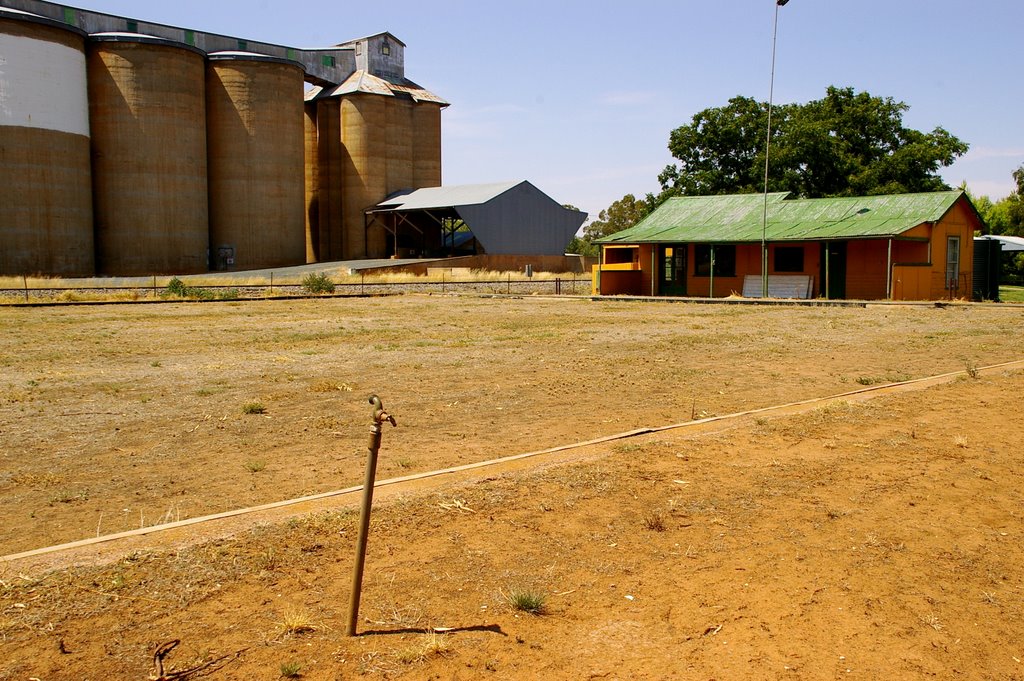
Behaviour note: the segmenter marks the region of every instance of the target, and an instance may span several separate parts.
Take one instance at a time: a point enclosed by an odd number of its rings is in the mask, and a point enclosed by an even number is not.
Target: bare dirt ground
[[[350,506],[250,530],[185,546],[153,543],[113,563],[28,574],[0,564],[0,679],[145,679],[157,644],[181,638],[167,665],[179,670],[229,655],[209,678],[275,679],[293,671],[310,680],[360,676],[451,679],[1024,678],[1024,654],[1020,396],[1024,377],[1007,372],[856,404],[840,401],[795,417],[753,419],[718,433],[671,431],[585,449],[578,461],[385,500],[375,512],[358,638],[343,636],[356,522]],[[361,480],[371,391],[378,392],[401,425],[385,433],[379,477],[391,477],[689,419],[844,392],[863,386],[1014,360],[1024,320],[1020,310],[977,307],[778,308],[431,297],[0,310],[0,522],[3,553],[355,484]],[[544,596],[543,615],[516,612],[505,598],[520,589]],[[250,402],[264,406],[264,414],[242,413]]]

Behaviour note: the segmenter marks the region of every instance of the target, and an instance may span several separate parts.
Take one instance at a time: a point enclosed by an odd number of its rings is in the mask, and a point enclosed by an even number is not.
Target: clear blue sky
[[[93,10],[298,47],[329,45],[387,30],[406,43],[406,76],[453,103],[443,114],[443,182],[458,184],[528,179],[559,202],[576,204],[595,218],[599,211],[628,192],[639,196],[658,190],[657,174],[672,160],[667,150],[668,133],[704,108],[719,106],[736,94],[768,99],[774,0],[638,0],[612,3],[550,0],[493,3],[479,0],[352,2],[340,0],[182,0],[168,1],[95,0],[72,3]],[[1024,81],[1019,43],[1024,16],[1023,0],[792,0],[780,10],[774,101],[780,103],[821,99],[828,85],[847,86],[908,103],[905,125],[927,132],[940,125],[971,145],[967,155],[941,174],[953,187],[966,180],[973,193],[1001,199],[1013,190],[1012,171],[1024,162]]]

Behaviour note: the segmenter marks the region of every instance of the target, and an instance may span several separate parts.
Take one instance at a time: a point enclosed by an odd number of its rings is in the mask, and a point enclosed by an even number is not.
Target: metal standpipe
[[[356,636],[358,613],[360,603],[361,587],[369,528],[377,459],[380,445],[383,422],[388,421],[393,427],[397,425],[395,419],[384,410],[381,400],[376,394],[368,398],[372,408],[372,420],[368,450],[368,456],[361,511],[359,530],[357,538],[357,551],[353,574],[349,611],[349,618],[346,632],[346,636]]]

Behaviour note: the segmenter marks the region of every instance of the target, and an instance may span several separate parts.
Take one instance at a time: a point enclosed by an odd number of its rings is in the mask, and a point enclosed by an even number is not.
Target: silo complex
[[[284,59],[244,52],[210,53],[206,71],[207,128],[210,210],[210,242],[215,254],[214,267],[220,269],[255,269],[298,264],[306,261],[305,204],[303,70],[300,64]]]
[[[37,15],[0,8],[0,189],[0,275],[45,274],[63,276],[88,276],[94,273],[93,230],[86,65],[84,33]]]
[[[0,0],[0,276],[35,275],[67,276],[183,274],[291,266],[310,262],[383,257],[397,252],[384,221],[368,217],[367,211],[396,191],[441,185],[441,111],[448,103],[405,78],[405,45],[388,31],[330,47],[299,49],[95,12],[42,0]]]
[[[137,275],[159,273],[194,273],[207,271],[209,241],[208,230],[207,168],[204,55],[200,50],[165,39],[129,33],[103,33],[90,36],[88,55],[96,234],[97,271],[102,274]]]

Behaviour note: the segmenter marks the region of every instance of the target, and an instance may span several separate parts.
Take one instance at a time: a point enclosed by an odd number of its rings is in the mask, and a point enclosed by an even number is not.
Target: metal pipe
[[[770,86],[768,106],[766,141],[763,205],[763,214],[761,248],[762,298],[768,298],[768,280],[767,227],[769,160],[771,129],[776,53],[777,34],[779,7],[784,6],[790,0],[777,0],[774,15]]]
[[[651,256],[651,295],[652,297],[656,296],[656,284],[658,275],[657,268],[657,260],[658,246],[653,244],[651,246],[652,251]]]
[[[824,242],[825,264],[825,298],[830,300],[830,242]]]
[[[708,297],[713,299],[714,270],[715,272],[715,248],[713,244],[710,247],[710,258],[709,281],[709,292]]]
[[[362,580],[365,562],[365,556],[368,536],[377,458],[381,440],[381,426],[384,421],[389,421],[393,427],[397,425],[394,418],[384,411],[381,401],[377,395],[372,395],[369,399],[372,409],[372,422],[368,447],[368,458],[363,493],[360,522],[357,540],[357,551],[353,574],[348,623],[346,635],[351,637],[356,635]]]
[[[892,251],[893,241],[891,237],[888,241],[887,258],[887,282],[886,286],[887,292],[887,298],[891,300],[892,298],[892,284],[893,280],[892,273]]]

